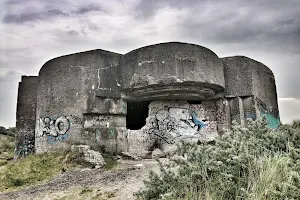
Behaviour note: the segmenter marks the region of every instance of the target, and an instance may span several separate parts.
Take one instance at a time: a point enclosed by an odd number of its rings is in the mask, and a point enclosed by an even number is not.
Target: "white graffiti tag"
[[[36,132],[36,135],[40,137],[45,136],[45,135],[57,137],[57,136],[65,134],[69,129],[70,128],[70,124],[68,119],[65,117],[63,116],[56,119],[50,118],[51,117],[40,118],[38,122],[38,128]]]

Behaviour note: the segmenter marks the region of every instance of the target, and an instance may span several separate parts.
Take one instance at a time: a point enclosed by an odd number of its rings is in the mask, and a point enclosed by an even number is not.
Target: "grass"
[[[104,169],[108,170],[116,168],[118,164],[115,158],[111,155],[106,153],[102,153],[103,158],[106,164],[104,167]]]
[[[66,171],[75,167],[87,167],[92,168],[96,166],[84,160],[83,153],[78,152],[74,151],[65,151],[63,152],[56,152],[40,154],[32,154],[26,157],[15,160],[7,161],[5,159],[2,168],[0,171],[0,192],[3,191],[11,190],[30,185],[33,185],[40,182],[50,180],[55,176]],[[111,155],[107,154],[102,154],[106,164],[103,168],[107,170],[117,167],[117,162]],[[5,151],[0,152],[10,152],[10,155],[13,156],[13,151],[11,142],[11,138],[7,138],[7,136],[4,137],[7,139],[2,139],[3,144],[10,144],[8,145],[1,146]],[[82,194],[89,192],[86,188],[82,192]]]
[[[3,169],[0,172],[0,191],[15,189],[21,187],[35,184],[39,182],[49,180],[53,178],[54,176],[67,170],[79,166],[89,166],[89,163],[87,163],[83,160],[83,156],[79,153],[71,152],[67,151],[60,153],[49,153],[30,155],[24,158],[21,158],[15,161],[12,161],[5,165]]]
[[[250,121],[246,127],[242,127],[238,125],[234,126],[232,130],[216,139],[214,144],[202,142],[197,144],[184,142],[178,146],[178,150],[175,156],[168,158],[169,162],[164,163],[160,163],[160,169],[158,173],[151,172],[148,179],[145,183],[146,188],[137,193],[138,199],[152,200],[156,200],[160,199],[165,200],[234,200],[240,199],[247,200],[266,200],[289,199],[299,199],[300,195],[300,122],[295,122],[291,125],[283,125],[277,130],[269,129],[265,120]]]
[[[68,170],[75,167],[87,167],[91,168],[95,167],[92,163],[86,162],[83,158],[83,154],[78,152],[64,151],[64,152],[37,154],[30,155],[26,157],[13,160],[14,157],[15,139],[13,132],[14,128],[7,129],[0,127],[0,169],[0,192],[3,191],[11,190],[30,185],[33,185],[42,181],[46,181],[51,179],[55,176]],[[116,167],[117,163],[115,159],[110,155],[106,154],[102,154],[106,164],[103,169],[111,169]]]
[[[93,191],[91,188],[85,188],[81,190],[80,194],[82,194],[89,193]]]
[[[72,189],[67,191],[61,192],[63,193],[50,194],[48,198],[58,200],[70,200],[68,199],[77,200],[107,200],[112,198],[116,196],[115,191],[102,191],[98,189],[94,188],[74,188]]]
[[[272,198],[268,198],[270,194],[268,193],[271,191],[276,191],[276,188],[278,184],[287,182],[291,175],[290,171],[289,170],[289,158],[285,156],[278,153],[271,157],[263,157],[258,159],[253,171],[252,175],[249,177],[249,181],[251,185],[249,189],[252,193],[251,197],[254,199],[270,199]]]

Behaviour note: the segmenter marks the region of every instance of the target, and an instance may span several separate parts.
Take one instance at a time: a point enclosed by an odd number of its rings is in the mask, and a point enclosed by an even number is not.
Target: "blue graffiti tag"
[[[69,135],[67,134],[63,134],[65,135],[60,135],[56,137],[51,135],[48,135],[47,138],[47,142],[52,145],[57,143],[58,142],[64,142],[68,139]]]
[[[273,129],[277,129],[280,125],[280,119],[278,115],[278,118],[277,118],[270,114],[266,112],[263,112],[262,110],[261,115],[261,116],[265,117],[266,121],[267,119],[268,125],[269,127]]]
[[[196,113],[194,112],[191,113],[192,119],[192,120],[196,127],[197,126],[198,127],[198,131],[204,127],[208,125],[199,119],[198,118]]]

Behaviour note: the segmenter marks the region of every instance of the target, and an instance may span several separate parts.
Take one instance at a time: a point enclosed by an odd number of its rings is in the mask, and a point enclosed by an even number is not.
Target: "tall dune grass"
[[[136,196],[140,199],[163,199],[206,200],[255,199],[260,200],[296,199],[300,199],[300,123],[296,122],[291,125],[283,125],[277,130],[273,130],[268,128],[266,121],[262,119],[254,122],[249,120],[247,127],[243,127],[236,125],[227,133],[216,140],[215,144],[207,143],[198,144],[184,143],[180,144],[176,155],[169,158],[169,162],[164,163],[160,163],[160,171],[157,173],[152,172],[147,181],[145,181],[146,188],[140,191]]]

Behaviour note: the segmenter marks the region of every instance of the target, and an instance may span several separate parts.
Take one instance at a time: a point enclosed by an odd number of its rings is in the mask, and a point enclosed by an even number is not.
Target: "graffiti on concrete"
[[[201,130],[205,132],[217,132],[217,120],[225,120],[223,119],[219,119],[218,116],[219,113],[215,111],[216,108],[214,103],[208,102],[203,103],[205,104],[191,104],[189,107],[189,111],[190,109],[192,119],[194,124],[198,125],[196,126],[199,132]]]
[[[40,137],[46,136],[49,144],[54,144],[59,141],[63,142],[67,140],[68,136],[68,134],[67,133],[70,128],[70,121],[65,117],[63,116],[56,119],[52,117],[50,117],[40,118],[38,124],[39,122],[39,127],[37,131],[37,136]]]
[[[216,137],[218,133],[218,129],[215,109],[216,106],[214,102],[205,102],[204,106],[196,104],[189,104],[184,101],[152,101],[148,107],[148,116],[145,124],[140,130],[128,130],[127,141],[128,152],[133,153],[142,157],[149,156],[153,150],[157,148],[163,151],[164,153],[171,152],[177,148],[175,144],[181,141],[197,142],[200,139],[205,139],[210,140]]]
[[[150,124],[150,128],[148,129],[148,133],[157,137],[161,140],[165,141],[165,142],[173,144],[175,142],[172,138],[171,131],[175,131],[176,129],[175,118],[170,116],[170,114],[168,110],[166,110],[162,109],[157,111],[154,118],[149,119]]]
[[[198,131],[202,128],[208,125],[202,121],[198,119],[196,112],[193,111],[191,114],[193,123],[195,124],[196,127],[197,125],[197,129]]]
[[[85,115],[84,118],[84,126],[85,128],[98,127],[109,127],[109,124],[114,122],[112,116],[97,116],[89,115]]]
[[[27,135],[26,134],[22,142],[20,143],[22,144],[17,145],[18,148],[16,149],[15,158],[16,160],[19,157],[24,157],[30,154],[33,154],[34,152],[34,137],[30,137]]]
[[[59,135],[56,137],[49,135],[47,136],[47,140],[49,144],[53,145],[57,143],[58,142],[64,142],[68,139],[69,135],[67,134],[62,134],[64,135]]]
[[[261,113],[260,113],[262,117],[263,117],[267,120],[268,124],[269,127],[273,129],[277,129],[280,125],[280,119],[275,117],[271,114],[270,114],[265,111],[261,111]]]
[[[148,118],[148,122],[149,128],[147,129],[147,133],[156,137],[159,139],[171,144],[175,143],[175,139],[177,138],[194,135],[198,133],[202,129],[205,127],[212,127],[209,122],[205,122],[199,119],[196,112],[183,108],[167,108],[165,109],[161,109],[156,112],[154,116]]]
[[[266,104],[262,103],[262,101],[257,98],[256,99],[256,103],[260,112],[260,116],[264,117],[267,120],[268,124],[269,127],[275,129],[279,127],[280,123],[280,119],[278,109],[274,109],[271,107],[267,107]]]
[[[246,119],[249,119],[256,120],[256,113],[251,113],[246,115]]]

